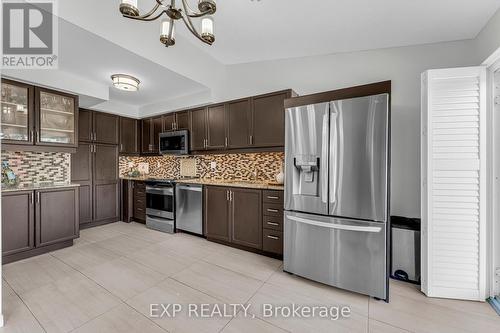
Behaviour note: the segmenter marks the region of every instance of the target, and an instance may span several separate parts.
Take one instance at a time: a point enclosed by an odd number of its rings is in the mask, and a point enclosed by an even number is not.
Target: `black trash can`
[[[398,216],[391,216],[391,277],[395,279],[420,284],[421,255],[420,250],[420,223],[420,219],[414,218],[409,218]]]

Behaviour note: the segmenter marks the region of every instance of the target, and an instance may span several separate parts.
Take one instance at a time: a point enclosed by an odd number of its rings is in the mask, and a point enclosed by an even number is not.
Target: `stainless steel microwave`
[[[172,131],[161,133],[159,139],[160,154],[181,155],[185,155],[189,153],[189,135],[188,130],[182,130],[178,131]]]

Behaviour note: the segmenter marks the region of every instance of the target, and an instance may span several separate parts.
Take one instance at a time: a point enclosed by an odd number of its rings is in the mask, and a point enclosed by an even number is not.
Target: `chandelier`
[[[160,34],[160,42],[167,47],[175,45],[175,33],[174,22],[181,19],[191,33],[204,43],[212,45],[215,40],[214,29],[214,22],[212,16],[216,11],[216,0],[198,0],[198,11],[193,10],[189,5],[186,0],[181,0],[182,4],[182,8],[176,6],[176,0],[154,0],[157,2],[150,11],[142,15],[140,13],[137,4],[138,0],[122,0],[119,9],[122,15],[127,18],[144,21],[152,21],[157,19],[166,13],[166,17],[161,21]],[[193,18],[201,18],[201,34],[193,23]]]

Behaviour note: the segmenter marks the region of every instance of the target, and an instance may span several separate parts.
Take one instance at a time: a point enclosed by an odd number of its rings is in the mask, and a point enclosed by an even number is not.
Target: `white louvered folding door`
[[[484,301],[486,289],[486,165],[486,69],[482,67],[430,70],[422,73],[422,140],[421,144],[422,210],[422,292],[431,297],[453,298]]]

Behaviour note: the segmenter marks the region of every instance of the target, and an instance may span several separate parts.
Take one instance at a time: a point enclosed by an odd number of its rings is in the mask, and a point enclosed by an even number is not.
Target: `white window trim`
[[[489,275],[488,292],[489,296],[500,295],[500,277],[496,274],[500,267],[500,171],[500,147],[497,147],[494,139],[500,135],[500,114],[495,114],[495,90],[494,73],[500,70],[500,46],[496,51],[485,60],[482,65],[487,66],[488,76],[488,121],[489,125],[488,146],[488,154],[490,158],[488,163],[489,177],[487,177],[493,181],[489,182],[490,186],[488,190],[488,204],[489,208],[488,217],[489,238],[488,253],[488,277]]]

